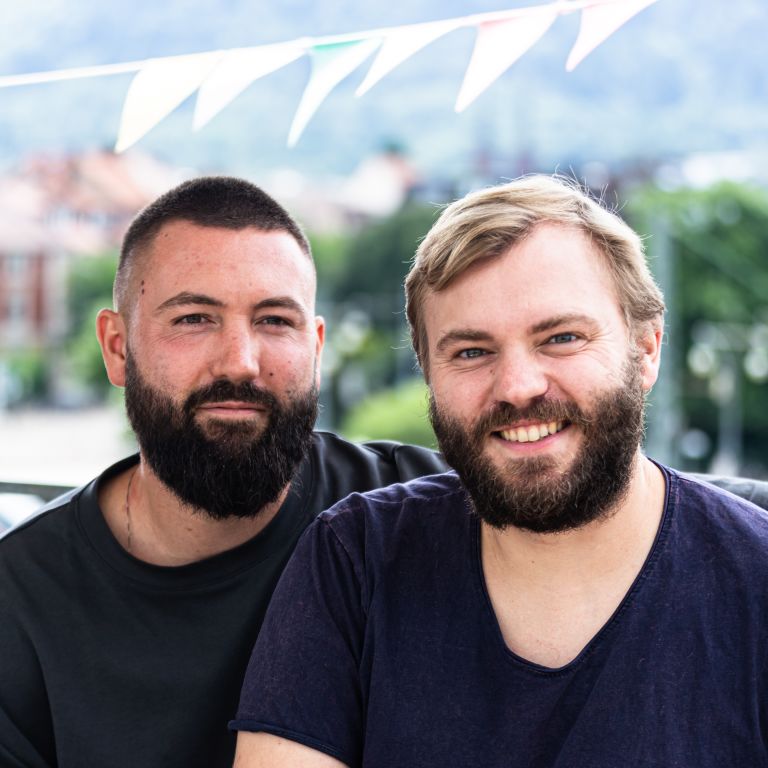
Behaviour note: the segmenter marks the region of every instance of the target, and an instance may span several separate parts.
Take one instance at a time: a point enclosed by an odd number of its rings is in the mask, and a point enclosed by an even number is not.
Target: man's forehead
[[[140,297],[151,290],[161,301],[176,293],[205,294],[227,305],[237,294],[244,300],[261,301],[267,294],[292,295],[307,306],[309,312],[314,312],[315,276],[314,264],[291,234],[282,230],[266,231],[252,227],[237,229],[205,227],[184,221],[172,221],[163,226],[134,264],[132,284]]]
[[[282,229],[264,229],[254,226],[233,228],[213,225],[205,225],[185,219],[173,219],[162,224],[146,242],[146,250],[153,252],[162,252],[170,249],[205,250],[205,244],[211,241],[238,242],[258,242],[263,248],[272,248],[279,247],[284,250],[303,254],[306,260],[311,263],[311,258],[288,230]]]
[[[143,254],[138,254],[139,269],[150,276],[163,271],[168,267],[172,270],[201,266],[215,268],[217,264],[234,266],[239,265],[244,269],[263,270],[263,263],[269,263],[270,268],[296,272],[303,277],[311,276],[314,281],[314,265],[311,258],[290,233],[284,230],[266,230],[250,227],[236,229],[202,226],[188,221],[172,221],[161,227],[147,246]]]
[[[425,323],[436,331],[435,325],[468,327],[464,320],[476,319],[480,324],[489,319],[518,315],[521,323],[532,330],[542,325],[550,326],[556,317],[585,318],[606,310],[620,312],[620,304],[614,279],[601,252],[588,235],[578,228],[543,223],[534,228],[527,237],[498,254],[479,259],[440,290],[427,290],[424,299]]]

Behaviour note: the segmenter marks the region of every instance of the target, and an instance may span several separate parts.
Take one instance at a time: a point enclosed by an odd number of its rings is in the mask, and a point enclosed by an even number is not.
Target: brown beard
[[[578,528],[608,515],[627,492],[635,456],[643,436],[644,395],[638,363],[632,359],[626,365],[623,385],[596,398],[588,413],[569,401],[538,399],[528,407],[519,409],[503,401],[481,417],[468,430],[456,419],[444,412],[430,395],[430,418],[442,452],[448,462],[457,472],[467,489],[475,512],[485,522],[500,531],[511,526],[539,533],[554,533]],[[499,468],[483,453],[487,441],[501,437],[489,437],[490,433],[513,422],[524,420],[540,422],[564,421],[568,429],[580,429],[584,438],[578,453],[566,470],[558,473],[556,460],[547,456],[511,459]]]
[[[272,393],[247,382],[237,384],[228,380],[218,380],[191,393],[181,406],[149,384],[142,376],[129,352],[126,365],[125,397],[127,413],[144,457],[155,474],[183,503],[218,520],[230,518],[254,518],[267,505],[277,500],[309,449],[317,410],[318,395],[316,386],[282,404]],[[266,425],[212,419],[204,428],[194,418],[199,405],[229,400],[265,405],[269,417]]]

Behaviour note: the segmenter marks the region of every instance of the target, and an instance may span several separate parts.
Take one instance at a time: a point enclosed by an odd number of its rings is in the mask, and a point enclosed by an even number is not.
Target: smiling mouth
[[[521,443],[536,442],[544,438],[557,433],[564,429],[569,423],[561,420],[545,423],[533,424],[510,429],[499,430],[493,433],[502,439],[509,442],[517,442]]]

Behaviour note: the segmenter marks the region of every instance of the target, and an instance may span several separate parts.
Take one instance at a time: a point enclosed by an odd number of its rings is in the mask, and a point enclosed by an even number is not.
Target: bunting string
[[[288,146],[294,146],[328,94],[370,57],[374,59],[355,95],[360,98],[386,75],[424,47],[458,28],[476,28],[475,44],[454,109],[462,112],[542,37],[559,15],[581,12],[579,33],[564,66],[569,72],[632,17],[659,0],[558,0],[548,4],[473,15],[445,20],[321,37],[304,37],[289,42],[244,48],[228,49],[106,65],[64,69],[0,77],[0,88],[30,85],[135,72],[124,102],[115,151],[122,152],[137,142],[192,94],[198,92],[192,127],[198,131],[252,83],[302,57],[310,57],[311,71],[288,134]]]

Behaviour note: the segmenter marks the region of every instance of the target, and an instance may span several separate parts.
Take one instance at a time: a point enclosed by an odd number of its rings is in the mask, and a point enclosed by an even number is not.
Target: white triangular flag
[[[626,22],[642,10],[658,0],[615,0],[586,7],[582,10],[578,37],[569,55],[566,65],[566,70],[571,71],[590,53]]]
[[[299,43],[289,43],[230,50],[208,75],[198,91],[193,124],[198,131],[254,81],[285,66],[306,53],[306,46]]]
[[[558,15],[557,6],[551,5],[531,13],[526,13],[508,20],[484,22],[479,25],[474,49],[455,107],[456,112],[461,112],[543,36]]]
[[[287,146],[294,147],[309,121],[322,102],[332,89],[360,65],[380,44],[380,38],[365,38],[348,42],[316,45],[309,51],[312,58],[312,72],[291,126]]]
[[[221,51],[149,60],[136,75],[131,83],[124,104],[115,151],[119,154],[135,143],[194,92],[223,55]]]
[[[420,24],[397,28],[388,33],[364,80],[357,89],[355,96],[361,96],[393,69],[408,58],[440,37],[462,25],[462,18],[448,21]]]

